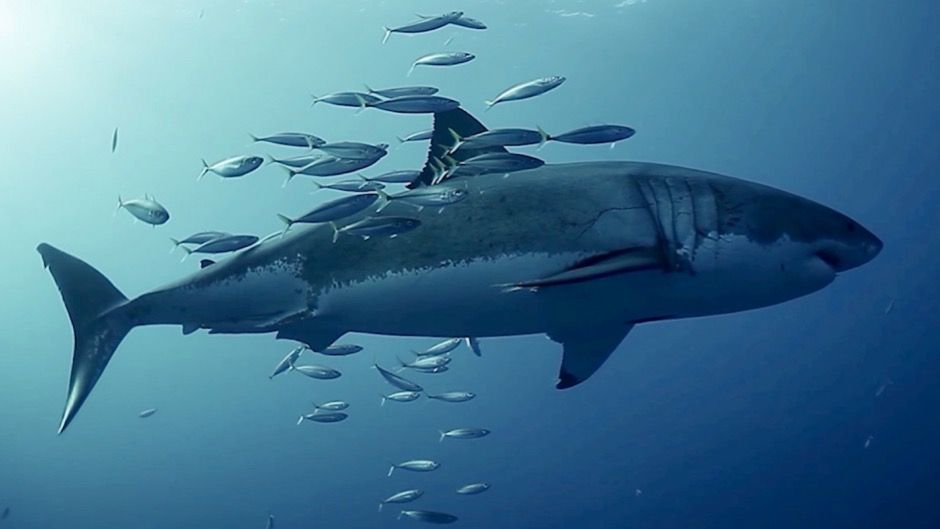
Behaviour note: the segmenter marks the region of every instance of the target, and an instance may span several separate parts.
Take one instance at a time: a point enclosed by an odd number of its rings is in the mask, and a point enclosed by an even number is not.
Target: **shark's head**
[[[687,270],[701,288],[683,290],[676,295],[687,301],[691,297],[700,297],[699,301],[677,308],[673,313],[685,315],[722,313],[767,306],[805,295],[825,287],[839,274],[867,263],[879,253],[883,245],[877,237],[853,219],[819,203],[770,187],[718,175],[673,167],[648,166],[643,170],[653,178],[640,178],[639,185],[660,232],[659,238],[667,240],[673,262],[667,263],[672,270]]]
[[[727,180],[712,184],[718,206],[720,230],[727,233],[743,235],[750,241],[767,246],[774,246],[793,253],[794,257],[820,261],[837,274],[860,266],[875,258],[883,246],[882,241],[859,223],[845,215],[828,207],[802,197],[772,188],[747,182]]]

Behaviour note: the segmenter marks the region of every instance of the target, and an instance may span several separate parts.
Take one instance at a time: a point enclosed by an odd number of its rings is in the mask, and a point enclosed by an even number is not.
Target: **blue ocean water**
[[[940,527],[936,485],[940,460],[938,322],[940,115],[940,4],[928,1],[759,2],[744,0],[471,1],[134,1],[6,0],[0,3],[0,148],[3,261],[0,288],[0,509],[11,508],[0,527],[262,528],[271,512],[278,527],[397,527],[422,524],[396,518],[394,505],[376,512],[380,498],[417,486],[427,493],[414,507],[453,512],[467,528]],[[638,134],[615,148],[550,145],[538,153],[548,161],[649,160],[710,170],[768,184],[832,206],[859,221],[886,242],[881,256],[811,296],[753,312],[638,326],[592,380],[570,391],[554,390],[561,347],[541,336],[483,339],[483,358],[458,350],[446,386],[477,392],[478,399],[461,405],[427,401],[379,406],[379,394],[389,389],[370,367],[437,340],[351,335],[366,351],[328,363],[344,375],[327,383],[289,374],[268,381],[269,371],[293,346],[269,336],[182,336],[178,327],[145,327],[130,334],[70,430],[56,435],[70,364],[71,331],[57,291],[34,248],[48,241],[100,268],[124,293],[135,295],[190,273],[197,265],[168,252],[170,238],[209,228],[263,235],[281,228],[274,213],[298,213],[331,196],[299,180],[282,189],[283,174],[270,165],[240,180],[196,179],[201,162],[244,153],[285,154],[290,150],[249,144],[248,135],[298,129],[338,140],[385,141],[429,126],[429,118],[310,105],[311,96],[362,87],[430,83],[492,127],[540,125],[550,131],[604,122],[630,124]],[[381,27],[457,8],[489,25],[481,32],[451,27],[417,37],[394,35],[383,45]],[[547,75],[565,75],[566,85],[541,97],[484,111],[483,102],[513,83]],[[153,229],[114,212],[117,196],[155,195],[172,212],[170,223]],[[316,401],[349,400],[351,419],[336,425],[294,424]],[[417,55],[445,50],[474,52],[478,59],[466,65],[405,73]],[[426,148],[408,144],[394,147],[378,169],[420,168]],[[479,425],[495,432],[483,440],[438,443],[438,429]],[[413,458],[436,458],[443,466],[431,474],[386,473],[390,463]],[[484,495],[461,497],[452,489],[475,480],[493,483]],[[146,407],[160,410],[148,420],[136,417]],[[112,155],[111,132],[118,126],[120,142]]]

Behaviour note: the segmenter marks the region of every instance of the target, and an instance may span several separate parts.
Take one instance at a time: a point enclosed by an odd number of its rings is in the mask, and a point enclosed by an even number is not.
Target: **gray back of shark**
[[[589,378],[637,323],[734,312],[771,305],[814,292],[830,283],[838,273],[868,263],[881,249],[881,241],[850,218],[809,200],[765,186],[707,172],[659,164],[631,162],[596,162],[550,165],[516,173],[508,180],[497,174],[447,179],[439,186],[465,189],[469,197],[439,213],[392,202],[387,213],[412,216],[421,221],[419,228],[395,238],[340,237],[334,244],[330,226],[308,226],[256,245],[177,282],[128,300],[106,277],[86,263],[45,243],[37,247],[61,292],[73,326],[75,340],[68,398],[59,431],[67,427],[96,383],[123,337],[136,326],[166,324],[208,329],[210,333],[271,333],[321,351],[349,331],[410,336],[505,336],[545,332],[564,349],[557,387],[571,387]],[[465,137],[486,129],[470,115],[460,109],[436,115],[430,156],[445,151],[452,142],[448,128]],[[343,221],[353,223],[375,214],[375,205]],[[427,185],[435,173],[427,168],[411,187]],[[504,152],[498,146],[485,152]]]

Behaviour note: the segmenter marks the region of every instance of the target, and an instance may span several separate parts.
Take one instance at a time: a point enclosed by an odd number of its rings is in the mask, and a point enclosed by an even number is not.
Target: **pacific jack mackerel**
[[[444,179],[439,187],[466,190],[468,197],[439,213],[392,203],[383,214],[412,216],[420,221],[420,228],[393,238],[334,237],[329,225],[307,226],[248,248],[176,282],[129,300],[103,275],[84,262],[45,243],[37,248],[60,290],[74,329],[74,350],[67,400],[59,431],[66,429],[92,390],[122,339],[134,327],[146,325],[181,325],[185,334],[203,328],[212,333],[271,333],[321,351],[349,331],[410,336],[500,336],[545,333],[564,348],[557,387],[567,389],[589,378],[637,323],[734,312],[776,304],[819,290],[833,281],[837,274],[869,262],[883,247],[878,238],[850,218],[804,198],[758,184],[691,169],[636,161],[550,164],[504,177],[499,173]],[[461,109],[436,114],[429,159],[444,156],[453,142],[450,129],[465,138],[486,129]],[[487,152],[502,152],[501,146],[453,152],[458,161]],[[412,187],[421,188],[436,179],[429,163]],[[376,215],[377,203],[347,222]]]

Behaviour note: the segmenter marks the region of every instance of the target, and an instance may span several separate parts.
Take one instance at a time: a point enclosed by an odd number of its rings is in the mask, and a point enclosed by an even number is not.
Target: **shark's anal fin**
[[[585,259],[558,273],[545,277],[501,286],[508,290],[534,289],[585,282],[626,273],[655,270],[665,270],[665,261],[659,248],[631,248],[602,254]]]
[[[314,351],[322,351],[331,345],[346,333],[346,331],[338,329],[314,317],[307,319],[293,322],[280,328],[277,332],[277,338],[291,340],[299,342],[307,346]]]
[[[549,337],[563,346],[563,356],[556,387],[561,390],[573,387],[586,380],[600,367],[623,340],[633,327],[631,323],[619,325],[613,324],[607,327],[555,332],[549,332]]]

